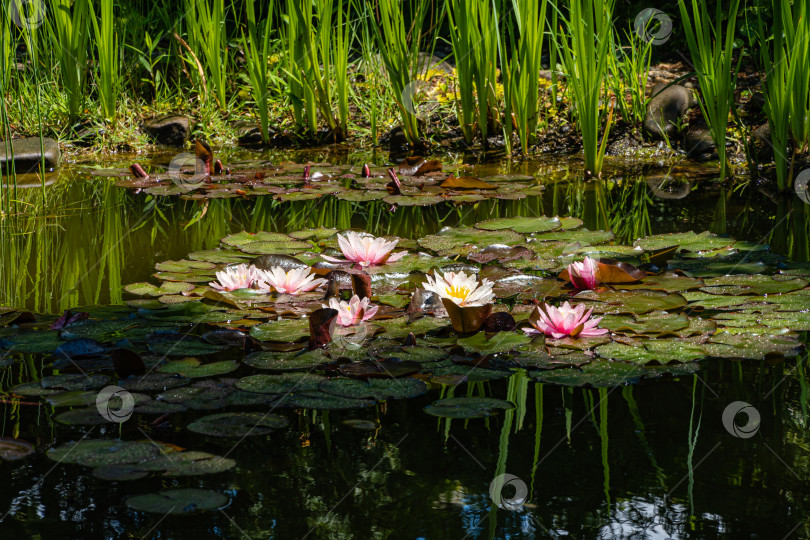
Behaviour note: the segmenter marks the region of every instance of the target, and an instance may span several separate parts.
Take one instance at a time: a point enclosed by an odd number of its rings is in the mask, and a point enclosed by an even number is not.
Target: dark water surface
[[[184,413],[170,424],[150,423],[155,417],[136,417],[120,426],[74,427],[53,423],[51,408],[36,399],[2,402],[2,435],[30,440],[39,451],[23,461],[0,463],[0,538],[175,538],[483,539],[496,538],[806,538],[810,533],[810,437],[807,412],[810,390],[806,353],[798,361],[766,362],[705,361],[699,374],[602,389],[570,388],[533,382],[520,371],[507,380],[458,386],[455,396],[483,394],[517,402],[518,408],[488,419],[444,420],[425,414],[422,409],[440,396],[438,392],[349,411],[281,410],[291,426],[267,436],[224,442],[186,431],[183,426],[206,412]],[[798,198],[778,199],[752,185],[721,185],[711,180],[713,169],[619,163],[616,176],[598,183],[577,181],[577,162],[549,158],[542,162],[477,166],[470,172],[482,176],[507,172],[535,175],[547,185],[544,196],[520,201],[487,201],[476,205],[389,209],[384,203],[310,202],[274,204],[269,200],[212,200],[208,205],[176,200],[156,200],[112,186],[114,179],[90,176],[73,165],[48,190],[45,204],[38,188],[19,188],[19,200],[40,207],[46,217],[18,217],[0,222],[0,304],[50,314],[75,306],[122,303],[123,284],[148,280],[156,262],[182,258],[191,251],[216,247],[223,236],[243,229],[288,231],[322,224],[416,238],[448,225],[471,224],[490,217],[543,214],[581,217],[589,229],[613,229],[621,241],[664,232],[708,230],[770,245],[773,251],[807,261],[807,208]],[[238,466],[228,472],[205,476],[111,482],[94,478],[87,467],[53,463],[43,453],[51,446],[84,437],[93,438],[152,439],[233,458]],[[127,497],[174,487],[197,487],[222,491],[231,499],[228,507],[191,517],[168,517],[131,511],[122,504]],[[736,401],[748,403],[762,419],[748,434],[723,423],[723,412]],[[371,157],[323,153],[266,157],[358,164]],[[681,199],[654,189],[658,174],[690,182]],[[32,370],[17,365],[0,370],[0,389],[27,381]],[[503,474],[513,475],[500,493],[503,508],[493,504],[489,486]],[[357,418],[379,422],[379,428],[369,432],[342,423]],[[525,504],[508,502],[525,487]],[[154,156],[166,163],[172,156]]]

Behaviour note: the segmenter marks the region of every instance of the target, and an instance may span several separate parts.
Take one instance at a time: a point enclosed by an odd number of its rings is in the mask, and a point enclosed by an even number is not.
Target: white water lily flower
[[[284,293],[292,295],[297,295],[303,292],[311,291],[326,283],[327,280],[320,278],[315,278],[309,267],[297,268],[292,269],[286,273],[281,267],[273,267],[269,270],[257,270],[257,278],[259,289],[266,290],[274,290],[279,293]]]
[[[257,275],[258,269],[252,265],[249,267],[243,263],[238,265],[228,267],[221,271],[216,272],[217,282],[209,282],[209,285],[216,290],[227,292],[233,291],[238,289],[249,288],[257,281]]]
[[[328,307],[338,311],[337,324],[345,327],[352,326],[369,319],[375,315],[379,308],[371,305],[369,298],[360,299],[358,295],[353,295],[349,302],[341,301],[336,298],[330,298]]]
[[[472,274],[468,277],[463,271],[458,273],[452,272],[446,272],[443,276],[436,273],[432,276],[427,274],[427,282],[423,283],[422,287],[437,294],[442,298],[446,298],[461,306],[478,306],[491,303],[496,299],[492,291],[492,282],[486,279],[479,284],[476,276]]]
[[[400,252],[392,254],[391,251],[396,247],[398,240],[388,241],[384,238],[367,235],[362,235],[353,231],[347,231],[345,235],[338,235],[338,243],[345,258],[345,260],[323,255],[323,258],[331,262],[353,262],[362,266],[379,265],[389,262],[394,262],[406,255],[407,251]]]

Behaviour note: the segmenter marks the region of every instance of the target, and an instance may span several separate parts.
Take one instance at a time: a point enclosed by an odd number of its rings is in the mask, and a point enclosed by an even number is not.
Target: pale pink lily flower
[[[339,326],[349,327],[368,320],[376,314],[378,310],[378,306],[370,305],[369,298],[360,299],[358,295],[353,295],[349,302],[341,301],[336,298],[330,298],[328,307],[338,311],[336,322]]]
[[[248,266],[244,264],[226,267],[223,271],[215,272],[218,282],[209,282],[209,285],[214,289],[225,292],[230,292],[239,289],[250,288],[257,280],[257,268],[253,265]]]
[[[594,337],[606,334],[609,330],[596,327],[602,318],[591,318],[593,309],[589,309],[586,313],[584,304],[580,304],[573,308],[567,301],[559,308],[546,304],[536,307],[529,319],[532,328],[523,328],[524,332],[531,334],[543,333],[556,339],[567,337]]]
[[[356,263],[362,266],[379,265],[389,262],[394,262],[406,255],[407,251],[391,253],[396,246],[398,240],[387,241],[383,238],[369,235],[362,235],[353,231],[347,231],[345,235],[338,235],[338,243],[342,252],[346,259],[344,260],[324,255],[321,257],[330,262],[342,263],[349,262]]]
[[[309,267],[295,268],[287,272],[280,267],[273,267],[269,270],[257,270],[257,280],[259,289],[267,291],[274,290],[279,293],[293,295],[297,295],[304,292],[309,292],[326,283],[327,279],[317,278],[312,274]]]
[[[448,299],[461,307],[485,305],[494,302],[495,296],[492,291],[492,282],[486,279],[479,283],[474,273],[468,276],[463,271],[458,273],[452,272],[446,272],[443,276],[437,273],[426,276],[427,281],[421,285],[425,289],[434,292],[442,298]]]
[[[570,281],[576,289],[585,290],[593,290],[597,288],[600,283],[598,275],[598,265],[596,261],[590,257],[586,256],[584,260],[580,262],[572,262],[567,268]]]

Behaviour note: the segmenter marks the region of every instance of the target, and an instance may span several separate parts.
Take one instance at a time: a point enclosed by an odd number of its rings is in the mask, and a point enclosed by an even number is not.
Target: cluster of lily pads
[[[416,240],[321,228],[285,233],[243,232],[226,236],[218,249],[190,253],[186,259],[157,263],[154,283],[130,283],[128,305],[88,309],[48,318],[10,309],[0,309],[0,354],[4,366],[34,354],[50,356],[51,375],[10,388],[10,398],[42,399],[57,410],[55,421],[74,427],[116,422],[98,409],[99,390],[114,383],[131,393],[135,414],[164,418],[191,410],[205,413],[186,424],[188,432],[210,439],[267,435],[288,425],[285,409],[359,409],[379,401],[416,397],[433,388],[450,389],[424,411],[443,418],[488,417],[515,404],[483,395],[454,396],[452,389],[464,382],[479,383],[508,377],[520,368],[537,381],[565,385],[612,386],[651,377],[692,373],[705,358],[755,359],[793,357],[804,349],[798,333],[810,330],[808,265],[788,264],[762,246],[708,233],[657,234],[620,246],[609,231],[588,231],[577,218],[538,217],[491,219],[471,227],[449,228]],[[115,480],[216,473],[235,466],[227,457],[155,443],[85,439],[48,450],[51,458],[91,467],[97,478]],[[183,490],[133,497],[131,507],[162,512],[182,498],[221,503],[215,492]],[[34,450],[25,442],[5,438],[0,443],[2,455],[20,459]],[[355,418],[354,427],[375,429],[376,423]]]
[[[509,174],[480,178],[444,172],[441,161],[416,157],[408,158],[400,165],[390,168],[367,165],[362,167],[336,166],[326,163],[311,163],[305,164],[285,163],[277,165],[262,161],[236,161],[226,166],[214,158],[213,153],[207,143],[196,141],[196,158],[170,165],[168,169],[152,165],[159,172],[147,172],[140,164],[133,164],[130,169],[98,170],[91,173],[97,175],[126,177],[116,185],[160,196],[178,195],[182,198],[195,200],[219,198],[248,197],[269,195],[280,201],[297,201],[317,199],[323,196],[333,196],[341,200],[360,202],[379,200],[397,206],[427,206],[449,201],[457,203],[471,203],[493,198],[504,199],[519,199],[542,193],[542,186],[531,176]]]

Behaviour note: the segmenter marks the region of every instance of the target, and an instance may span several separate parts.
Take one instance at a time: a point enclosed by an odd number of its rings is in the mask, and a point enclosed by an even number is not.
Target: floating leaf
[[[488,230],[495,230],[510,229],[519,233],[537,233],[550,231],[561,228],[562,224],[559,217],[551,217],[541,216],[539,217],[523,217],[501,218],[493,219],[477,223],[475,227],[479,229]]]
[[[235,370],[240,366],[236,361],[222,361],[205,364],[201,364],[199,360],[191,358],[183,360],[171,361],[158,368],[157,371],[165,373],[174,373],[184,377],[191,378],[210,377],[225,374]]]
[[[187,515],[216,509],[225,506],[228,502],[228,497],[215,491],[192,488],[175,489],[142,495],[133,496],[126,499],[125,504],[133,510],[164,515]]]
[[[480,418],[494,415],[503,410],[515,409],[515,405],[511,402],[494,398],[482,397],[456,397],[439,400],[424,409],[426,413],[436,416],[448,418]]]
[[[0,437],[0,461],[15,461],[26,457],[34,452],[34,446],[30,443],[24,440],[7,437]]]
[[[320,382],[325,378],[318,375],[301,373],[286,373],[288,374],[270,375],[261,374],[248,376],[240,379],[236,382],[236,387],[244,391],[267,394],[283,394],[291,392],[305,392],[318,390]]]
[[[221,413],[203,417],[186,426],[190,431],[208,436],[238,438],[250,436],[259,436],[268,434],[275,430],[285,427],[290,423],[285,417],[273,414],[259,413]]]
[[[395,379],[370,379],[366,381],[344,378],[332,378],[321,381],[320,390],[327,393],[345,397],[360,399],[372,399],[379,400],[411,398],[424,393],[428,390],[427,385],[419,380],[408,377]]]

